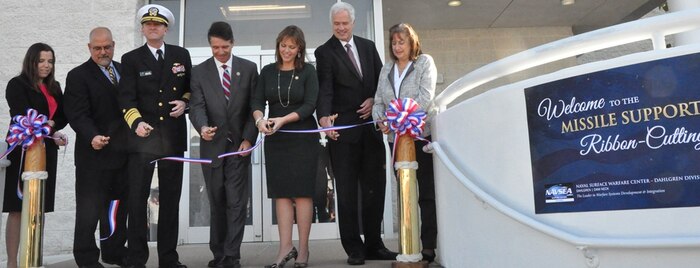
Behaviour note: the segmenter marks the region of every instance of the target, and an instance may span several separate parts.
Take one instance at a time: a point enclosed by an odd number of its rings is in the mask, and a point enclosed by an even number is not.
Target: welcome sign
[[[700,55],[693,54],[637,64],[568,78],[525,89],[534,189],[535,213],[547,213],[700,206]]]

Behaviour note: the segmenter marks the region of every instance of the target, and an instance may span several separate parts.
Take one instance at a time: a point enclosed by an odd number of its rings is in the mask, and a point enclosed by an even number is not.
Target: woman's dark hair
[[[39,84],[42,83],[46,85],[49,93],[53,96],[58,96],[60,91],[60,87],[55,79],[55,59],[56,59],[54,51],[50,46],[44,43],[35,43],[29,47],[24,58],[22,68],[21,75],[25,77],[33,86],[34,90],[40,92]],[[45,52],[46,51],[51,52],[53,59],[52,64],[54,65],[51,71],[47,77],[42,79],[39,77],[38,66],[41,52]]]
[[[403,33],[407,36],[410,48],[409,59],[411,61],[415,61],[422,52],[420,42],[418,36],[412,26],[406,23],[400,23],[393,26],[389,29],[389,36],[390,40],[389,45],[390,56],[394,61],[398,60],[393,53],[392,46],[392,40],[394,36]]]
[[[286,38],[290,38],[298,46],[299,50],[299,54],[294,59],[294,67],[298,70],[303,69],[306,55],[306,45],[303,31],[298,27],[294,25],[291,25],[284,28],[279,34],[276,40],[275,52],[277,65],[280,67],[282,66],[282,59],[281,55],[279,51],[279,44]]]

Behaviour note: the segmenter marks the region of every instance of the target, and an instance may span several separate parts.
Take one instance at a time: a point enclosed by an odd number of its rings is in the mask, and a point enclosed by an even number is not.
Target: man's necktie
[[[227,67],[229,66],[225,65],[222,65],[221,67],[224,69],[222,83],[225,97],[227,101],[229,100],[230,96],[230,85],[231,79],[229,71]]]
[[[113,85],[116,86],[118,85],[118,82],[116,76],[112,67],[111,66],[107,66],[106,69],[108,72],[109,78]]]
[[[157,62],[160,64],[161,68],[164,64],[164,62],[163,51],[161,49],[157,49],[156,51],[157,55]]]
[[[349,43],[345,45],[347,53],[351,61],[361,78],[362,78],[362,73],[358,65],[354,56],[354,54],[351,48],[352,47]]]

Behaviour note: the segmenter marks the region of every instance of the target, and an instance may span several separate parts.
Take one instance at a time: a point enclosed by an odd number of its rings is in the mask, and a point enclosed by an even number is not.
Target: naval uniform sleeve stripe
[[[131,127],[134,121],[142,117],[139,111],[135,108],[131,108],[125,113],[124,118],[129,126]]]
[[[189,102],[191,95],[191,94],[192,93],[188,92],[184,94],[183,93],[182,99],[188,100]]]

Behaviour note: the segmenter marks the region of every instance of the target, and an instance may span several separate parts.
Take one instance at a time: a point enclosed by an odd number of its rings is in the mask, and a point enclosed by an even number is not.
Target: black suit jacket
[[[374,98],[382,65],[382,62],[376,49],[374,42],[354,35],[353,40],[357,49],[362,71],[361,79],[340,41],[333,35],[327,42],[317,48],[315,53],[319,83],[319,95],[317,109],[317,118],[335,114],[339,114],[334,124],[339,125],[357,124],[370,121],[371,117],[367,119],[361,119],[356,111],[360,109],[360,105],[368,98]],[[358,127],[340,131],[339,142],[357,142],[360,138],[362,129]]]
[[[254,145],[258,132],[254,125],[250,102],[253,91],[256,87],[258,78],[257,67],[255,63],[232,55],[231,74],[232,79],[230,87],[231,94],[230,101],[226,101],[223,91],[217,64],[213,57],[200,64],[193,69],[192,82],[192,99],[190,105],[190,120],[196,131],[200,132],[202,126],[217,126],[217,131],[212,141],[201,140],[201,157],[214,160],[211,167],[218,167],[223,161],[216,156],[226,152],[228,139],[232,142],[234,148],[238,148],[244,139]]]
[[[9,112],[10,118],[19,115],[26,115],[27,108],[32,108],[38,111],[38,113],[49,116],[49,110],[48,103],[43,93],[34,89],[33,84],[25,77],[21,75],[11,79],[7,85],[5,97],[9,107]],[[22,168],[22,148],[16,148],[6,158],[13,163],[7,169],[5,181],[4,211],[21,211],[21,205],[22,201],[16,195],[16,188]],[[43,140],[46,150],[46,170],[48,173],[48,179],[46,180],[45,201],[45,211],[50,212],[54,210],[54,205],[58,151],[59,146],[51,139],[46,138]],[[58,87],[58,95],[53,96],[58,106],[52,119],[55,124],[51,131],[51,136],[57,131],[62,129],[67,125],[67,121],[63,111],[64,107],[63,96],[59,85],[55,85]]]
[[[32,108],[36,110],[41,114],[49,116],[49,112],[48,103],[44,95],[39,91],[35,91],[31,82],[23,76],[20,75],[11,79],[8,83],[6,90],[6,99],[10,109],[10,116],[11,118],[17,115],[26,115],[27,108]],[[58,106],[53,118],[55,125],[52,129],[51,136],[56,131],[63,129],[67,124],[67,120],[64,114],[64,108],[63,95],[59,88],[59,94],[54,97]],[[50,150],[56,151],[59,147],[51,140],[45,142],[47,151]],[[13,124],[12,120],[9,124]]]
[[[122,115],[117,100],[117,89],[92,59],[88,59],[86,62],[71,70],[67,76],[64,98],[65,104],[65,113],[72,128],[76,131],[77,137],[75,144],[75,165],[100,169],[112,169],[125,167],[126,159],[127,134],[129,130],[122,120]],[[110,136],[109,144],[100,150],[95,150],[91,144],[93,138],[98,135]],[[113,62],[118,74],[122,74],[121,65],[117,62]]]
[[[129,146],[132,151],[164,156],[180,154],[186,150],[187,138],[185,113],[176,119],[169,115],[173,106],[169,102],[175,100],[189,101],[190,92],[191,60],[189,52],[182,47],[165,44],[164,66],[160,67],[157,61],[146,45],[133,50],[122,56],[122,76],[119,85],[119,103],[130,131],[128,137]],[[140,122],[146,122],[154,128],[148,137],[143,138],[136,135],[135,130]]]

